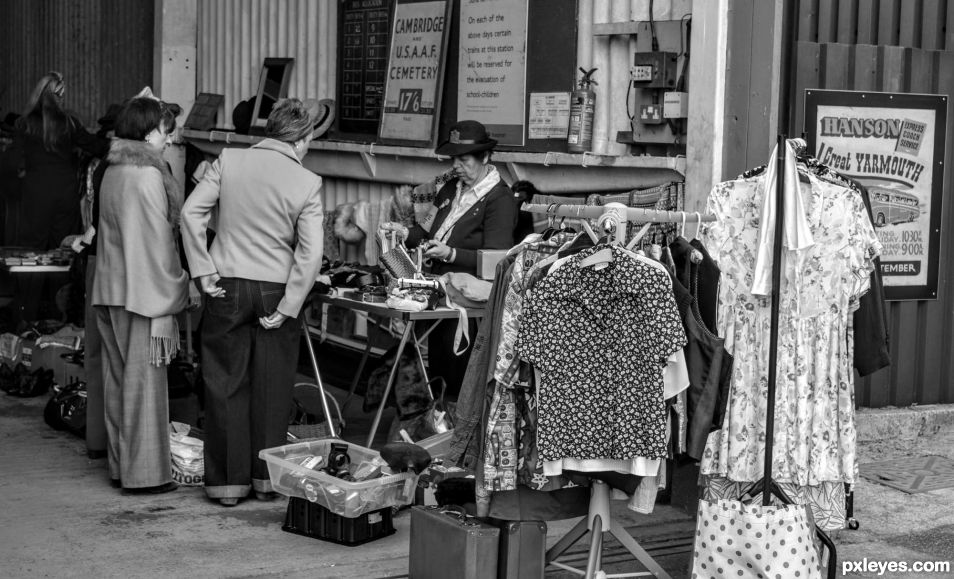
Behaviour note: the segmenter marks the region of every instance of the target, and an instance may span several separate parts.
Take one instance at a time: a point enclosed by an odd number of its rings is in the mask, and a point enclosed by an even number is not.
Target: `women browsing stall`
[[[430,272],[438,275],[451,272],[477,273],[478,249],[509,249],[514,243],[513,236],[517,218],[517,207],[511,190],[490,162],[493,149],[497,142],[489,136],[485,127],[477,121],[463,120],[451,126],[449,136],[434,152],[439,155],[452,157],[455,177],[440,189],[434,201],[433,218],[429,223],[418,223],[409,230],[406,243],[408,247],[425,246],[425,257],[431,258]],[[429,338],[428,345],[431,375],[443,377],[447,383],[448,395],[455,398],[460,389],[469,356],[469,350],[460,356],[454,356],[453,347],[457,321],[441,322]]]
[[[103,372],[109,470],[113,485],[134,493],[162,493],[177,488],[171,478],[168,422],[167,365],[176,354],[179,335],[174,315],[186,308],[188,277],[180,265],[175,238],[183,194],[161,153],[175,127],[175,114],[153,98],[134,98],[125,104],[116,121],[115,135],[101,187],[97,247],[97,269],[93,285],[92,302],[97,308],[97,323],[104,353]]]
[[[78,232],[80,224],[80,209],[77,174],[79,165],[75,150],[80,149],[96,157],[104,157],[109,147],[109,140],[89,134],[78,119],[65,112],[62,105],[67,85],[60,72],[49,72],[40,79],[32,94],[25,112],[16,122],[16,140],[21,153],[22,194],[19,245],[41,250],[55,249],[67,235]]]
[[[323,102],[284,99],[273,107],[265,128],[266,138],[246,150],[226,149],[211,166],[188,199],[183,212],[184,245],[192,273],[208,296],[202,331],[203,374],[205,385],[205,488],[208,496],[226,506],[233,506],[253,489],[257,498],[267,500],[274,496],[265,462],[257,457],[260,450],[285,444],[299,350],[300,327],[296,320],[320,270],[323,242],[322,179],[302,165],[309,143],[329,126],[333,109]],[[207,250],[207,227],[214,209],[218,210],[216,236]]]

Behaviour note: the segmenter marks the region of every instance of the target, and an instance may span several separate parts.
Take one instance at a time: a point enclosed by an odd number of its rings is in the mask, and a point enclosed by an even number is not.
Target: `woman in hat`
[[[177,488],[171,478],[167,381],[167,365],[176,354],[179,336],[175,316],[186,307],[188,298],[188,277],[181,265],[175,241],[182,201],[182,190],[161,154],[175,128],[175,113],[154,98],[136,97],[126,103],[117,117],[113,141],[100,188],[96,267],[91,296],[103,354],[102,368],[109,471],[113,484],[133,493],[162,493]]]
[[[490,162],[493,149],[497,142],[489,136],[483,124],[472,120],[462,120],[451,126],[448,138],[434,151],[439,155],[452,157],[455,178],[446,183],[436,194],[431,223],[417,224],[409,230],[406,244],[410,247],[425,246],[425,256],[432,259],[431,272],[438,275],[451,272],[477,273],[477,251],[481,249],[510,249],[514,244],[514,232],[517,214],[513,193]],[[429,363],[432,375],[444,377],[449,395],[455,398],[460,388],[469,357],[469,350],[460,356],[455,356],[453,349],[456,321],[441,323],[429,338]]]
[[[226,506],[233,506],[253,489],[257,498],[264,500],[274,497],[266,465],[257,455],[263,449],[285,444],[299,350],[300,328],[297,318],[320,270],[323,244],[322,178],[301,165],[311,141],[329,127],[334,112],[328,101],[288,99],[277,102],[266,121],[266,138],[247,149],[226,149],[209,168],[188,199],[183,210],[183,240],[192,276],[198,278],[207,298],[202,331],[202,368],[205,387],[205,489],[208,496]],[[216,236],[208,248],[207,229],[213,211],[217,209]]]

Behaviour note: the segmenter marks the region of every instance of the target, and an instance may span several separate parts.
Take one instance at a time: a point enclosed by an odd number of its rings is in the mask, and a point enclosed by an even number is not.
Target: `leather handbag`
[[[498,527],[484,523],[466,513],[464,509],[456,506],[434,507],[414,506],[411,511],[411,524],[409,558],[409,579],[493,579],[497,579],[500,531]]]

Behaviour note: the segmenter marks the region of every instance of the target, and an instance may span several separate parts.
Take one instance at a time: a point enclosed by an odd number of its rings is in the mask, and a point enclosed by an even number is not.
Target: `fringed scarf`
[[[177,239],[184,194],[182,188],[172,173],[169,165],[163,158],[160,152],[147,142],[121,139],[113,139],[107,159],[110,164],[121,165],[150,166],[156,168],[161,173],[167,200],[167,218]],[[150,334],[150,363],[155,366],[168,365],[175,357],[179,350],[179,328],[175,315],[167,315],[151,319]]]

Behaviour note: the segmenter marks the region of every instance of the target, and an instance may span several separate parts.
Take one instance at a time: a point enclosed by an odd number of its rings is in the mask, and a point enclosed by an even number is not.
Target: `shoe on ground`
[[[231,507],[238,505],[239,499],[237,498],[231,497],[222,498],[218,499],[222,506]]]
[[[122,484],[120,479],[110,479],[110,486],[113,488],[120,489],[122,488]]]
[[[271,501],[277,498],[277,492],[271,492],[255,491],[255,496],[257,500],[264,501]]]
[[[147,487],[129,488],[123,487],[123,494],[134,495],[161,494],[173,491],[178,488],[178,484],[174,482],[169,482],[162,485]]]
[[[87,457],[91,460],[95,460],[102,459],[107,457],[107,450],[97,450],[87,449]]]

